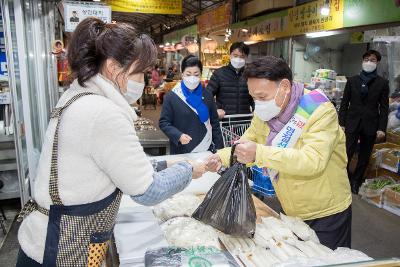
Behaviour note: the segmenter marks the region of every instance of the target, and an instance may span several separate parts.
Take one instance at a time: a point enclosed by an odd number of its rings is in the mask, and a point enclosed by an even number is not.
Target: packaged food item
[[[189,217],[178,217],[171,219],[161,225],[161,228],[168,243],[172,246],[187,248],[198,246],[203,246],[220,248],[220,244],[218,238],[218,234],[216,230],[210,226]]]
[[[190,217],[193,213],[198,207],[201,203],[201,198],[193,194],[188,194],[182,193],[174,196],[153,207],[153,211],[155,215],[159,220],[159,221],[164,222],[170,219],[177,217],[182,217],[186,216]]]
[[[224,245],[227,249],[227,250],[235,255],[237,255],[241,253],[245,253],[253,251],[256,247],[256,245],[253,240],[254,239],[248,238],[233,237],[225,234],[221,234],[219,238]]]
[[[304,221],[299,218],[295,217],[287,216],[281,213],[280,217],[283,222],[295,235],[304,241],[312,240],[313,241],[319,244],[319,240],[314,230],[309,227]]]
[[[274,266],[274,265],[279,263],[280,262],[278,258],[274,256],[274,254],[269,250],[261,247],[257,247],[253,252],[243,253],[239,255],[239,257],[244,264],[248,267],[265,267]]]
[[[212,247],[196,247],[185,249],[187,248],[171,247],[165,247],[161,248],[147,251],[145,255],[145,266],[148,267],[166,267],[164,266],[173,267],[211,266],[228,267],[240,267],[229,253],[216,249]]]
[[[296,238],[292,231],[287,227],[283,221],[278,219],[274,217],[262,217],[261,220],[261,225],[260,229],[261,233],[267,234],[266,230],[267,231],[270,231],[269,232],[275,240],[285,240],[291,238]],[[263,227],[265,228],[263,231]]]

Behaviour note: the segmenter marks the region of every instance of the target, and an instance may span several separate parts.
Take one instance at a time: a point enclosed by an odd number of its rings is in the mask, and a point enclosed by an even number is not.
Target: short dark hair
[[[258,59],[253,62],[248,64],[245,69],[243,75],[245,79],[252,78],[264,78],[271,81],[280,81],[283,79],[288,79],[291,83],[293,79],[292,71],[286,62],[280,58],[272,56],[266,56]]]
[[[250,50],[249,46],[245,44],[242,42],[236,42],[232,44],[230,48],[230,55],[234,50],[238,49],[239,51],[247,56],[249,55]]]
[[[365,59],[367,57],[372,56],[370,55],[375,55],[376,59],[377,57],[378,62],[381,61],[382,56],[381,55],[378,51],[374,50],[373,51],[372,49],[367,51],[363,54],[362,58]]]
[[[203,67],[202,63],[199,59],[198,57],[191,55],[187,55],[182,61],[181,67],[181,71],[184,72],[186,68],[191,67],[195,67],[195,66],[199,67],[199,68],[201,72],[203,71]]]
[[[74,32],[69,45],[68,54],[68,60],[73,74],[73,78],[77,78],[80,85],[85,87],[85,82],[100,72],[104,62],[108,59],[113,59],[122,67],[124,72],[128,72],[133,63],[136,62],[135,68],[131,73],[137,73],[144,72],[156,63],[157,55],[157,48],[154,42],[148,35],[139,33],[132,25],[125,23],[105,23],[101,20],[93,17],[89,17],[82,21],[77,27]]]

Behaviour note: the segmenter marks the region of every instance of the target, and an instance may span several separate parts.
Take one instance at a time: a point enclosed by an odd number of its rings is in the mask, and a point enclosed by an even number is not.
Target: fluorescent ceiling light
[[[213,39],[211,38],[206,36],[205,39],[205,40],[209,41]]]
[[[324,5],[321,9],[320,12],[322,16],[328,16],[330,14],[330,10],[329,6]]]
[[[314,38],[330,36],[335,34],[335,32],[333,31],[322,31],[318,32],[306,33],[306,37],[309,38]]]
[[[244,41],[244,44],[249,45],[251,45],[256,43],[259,41]]]

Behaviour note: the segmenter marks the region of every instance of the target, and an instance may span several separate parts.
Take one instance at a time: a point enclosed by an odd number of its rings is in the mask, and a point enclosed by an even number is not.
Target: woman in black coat
[[[160,129],[167,135],[170,140],[170,150],[171,154],[179,154],[212,150],[223,148],[223,141],[215,103],[212,94],[203,88],[200,80],[202,69],[202,62],[196,57],[191,55],[184,58],[182,62],[182,81],[176,85],[174,89],[165,96],[162,110],[159,122]]]

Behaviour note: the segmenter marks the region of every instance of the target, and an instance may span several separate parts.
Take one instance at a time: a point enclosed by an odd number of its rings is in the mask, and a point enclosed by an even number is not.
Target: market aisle
[[[363,201],[358,195],[353,195],[353,203],[352,207],[353,211],[352,236],[352,248],[363,251],[368,255],[374,258],[393,257],[400,257],[400,216],[395,215],[383,209],[380,209]]]

